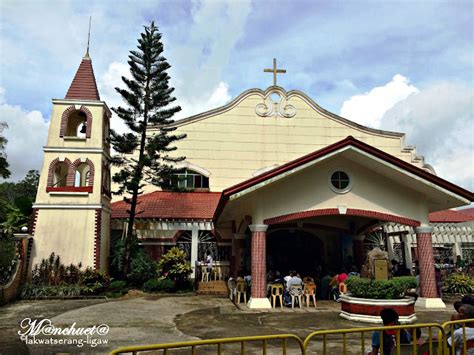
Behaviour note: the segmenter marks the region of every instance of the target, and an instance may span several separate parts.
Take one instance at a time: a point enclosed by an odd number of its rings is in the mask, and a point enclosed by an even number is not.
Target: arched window
[[[102,184],[102,193],[110,197],[111,193],[111,186],[110,169],[107,165],[103,165]]]
[[[183,169],[172,175],[171,180],[169,183],[171,189],[186,190],[205,189],[209,189],[209,178],[203,175],[191,170],[187,169]]]
[[[81,163],[76,167],[75,178],[74,186],[77,187],[84,187],[92,185],[90,179],[91,175],[90,168],[89,164],[85,163]]]
[[[76,110],[70,114],[67,120],[66,135],[67,136],[73,137],[86,138],[87,124],[87,116],[85,112]]]
[[[68,165],[67,163],[63,161],[64,162],[57,162],[54,167],[53,176],[53,187],[65,187],[67,184],[68,169]]]
[[[198,238],[198,260],[205,260],[208,252],[212,255],[214,261],[229,261],[231,254],[231,246],[219,246],[216,238],[214,234],[210,231],[199,231]],[[192,231],[183,231],[176,241],[176,246],[185,252],[187,260],[191,260]],[[173,246],[169,246],[164,250],[168,250]]]

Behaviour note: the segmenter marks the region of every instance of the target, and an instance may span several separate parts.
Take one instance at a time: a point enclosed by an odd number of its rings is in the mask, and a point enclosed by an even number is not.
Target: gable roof
[[[98,91],[93,69],[92,64],[92,60],[88,57],[84,57],[66,94],[65,99],[89,100],[98,101],[100,100],[99,92]]]
[[[231,196],[285,173],[317,159],[326,156],[343,148],[350,146],[358,149],[372,156],[394,165],[403,170],[449,191],[457,195],[470,201],[474,201],[474,194],[467,190],[450,182],[428,172],[400,159],[374,147],[356,139],[349,135],[348,137],[324,148],[296,159],[269,171],[225,189],[222,193],[222,198],[216,211],[215,218],[221,213],[225,205]]]
[[[219,201],[221,194],[214,192],[180,192],[156,191],[138,197],[139,204],[137,206],[137,211],[144,211],[136,216],[137,219],[185,220],[212,220],[214,213]],[[112,203],[112,218],[121,219],[129,218],[127,211],[130,205],[123,201]]]
[[[429,221],[433,223],[460,223],[469,221],[474,220],[474,216],[469,215],[461,212],[462,211],[450,210],[444,210],[442,211],[433,212],[429,214]]]

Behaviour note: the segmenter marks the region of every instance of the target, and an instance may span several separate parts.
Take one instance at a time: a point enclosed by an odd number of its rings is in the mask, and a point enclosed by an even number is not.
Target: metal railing
[[[284,354],[291,353],[332,355],[365,354],[372,352],[372,337],[375,332],[380,332],[379,341],[380,354],[384,354],[384,338],[383,333],[388,331],[394,338],[395,347],[391,350],[390,355],[426,354],[433,355],[455,355],[457,350],[462,350],[461,353],[466,354],[470,342],[467,338],[466,323],[473,323],[474,319],[447,322],[443,324],[432,323],[390,326],[379,326],[359,328],[324,330],[312,332],[304,340],[293,334],[285,334],[214,339],[151,345],[125,347],[114,350],[111,354],[133,353],[133,355],[146,351],[163,351],[159,354],[168,355],[170,350],[189,350],[185,353],[194,355],[199,353],[226,354],[230,353],[224,345],[233,344],[232,354],[245,354],[249,351],[264,354]],[[454,342],[454,346],[449,345],[448,340],[456,330],[458,328],[458,342]],[[402,331],[409,336],[409,343],[403,344],[401,335]],[[422,338],[427,340],[421,343]],[[459,338],[462,342],[461,347]]]
[[[279,354],[286,355],[289,348],[292,350],[291,354],[294,354],[294,347],[299,348],[298,353],[304,354],[303,341],[297,336],[293,334],[281,334],[277,335],[251,336],[242,337],[228,338],[182,342],[141,346],[133,346],[120,348],[113,351],[110,354],[132,353],[134,355],[140,352],[162,350],[161,354],[168,355],[170,350],[185,349],[189,351],[188,354],[194,355],[198,354],[198,349],[206,347],[208,351],[210,346],[213,347],[212,353],[221,355],[229,353],[224,349],[224,345],[231,344],[238,345],[232,352],[233,354],[237,353],[244,354],[252,347],[252,351],[260,351],[265,355],[270,347],[272,354],[276,349]],[[201,350],[199,354],[203,353]]]
[[[347,355],[349,348],[351,353],[365,354],[372,351],[372,334],[375,332],[380,332],[379,340],[380,344],[379,349],[384,349],[384,337],[381,332],[394,331],[394,343],[398,345],[392,350],[391,354],[395,355],[412,354],[418,354],[420,349],[419,340],[421,336],[421,330],[426,328],[428,340],[423,346],[425,351],[431,355],[436,355],[444,337],[444,331],[442,326],[436,323],[422,324],[387,326],[380,326],[359,328],[328,330],[323,330],[314,332],[308,335],[304,341],[304,348],[306,352],[312,354],[316,353],[325,355],[330,354],[339,354]],[[409,344],[402,344],[401,335],[401,331],[405,331],[410,338]],[[380,351],[381,355],[384,352]]]
[[[445,354],[450,354],[455,355],[457,349],[461,350],[461,354],[468,354],[467,350],[468,348],[468,341],[466,331],[466,323],[474,323],[474,319],[465,319],[461,320],[447,322],[442,325],[445,335],[445,343],[444,341],[445,349]],[[462,346],[459,346],[459,340],[462,340]],[[453,337],[454,334],[454,341],[452,341]],[[471,346],[474,347],[474,344]]]

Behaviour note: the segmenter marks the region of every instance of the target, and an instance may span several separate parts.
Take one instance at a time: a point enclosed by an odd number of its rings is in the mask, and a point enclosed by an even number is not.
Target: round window
[[[351,180],[349,176],[346,172],[337,170],[333,173],[330,178],[330,186],[333,191],[340,193],[348,192],[350,190],[351,186]]]

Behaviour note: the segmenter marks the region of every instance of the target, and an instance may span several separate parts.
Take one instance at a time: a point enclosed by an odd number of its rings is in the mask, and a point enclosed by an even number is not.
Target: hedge
[[[353,276],[346,280],[347,287],[353,297],[373,299],[396,299],[403,298],[405,293],[408,289],[417,288],[416,278],[412,276],[395,277],[388,280],[375,280],[366,278],[362,278]]]

